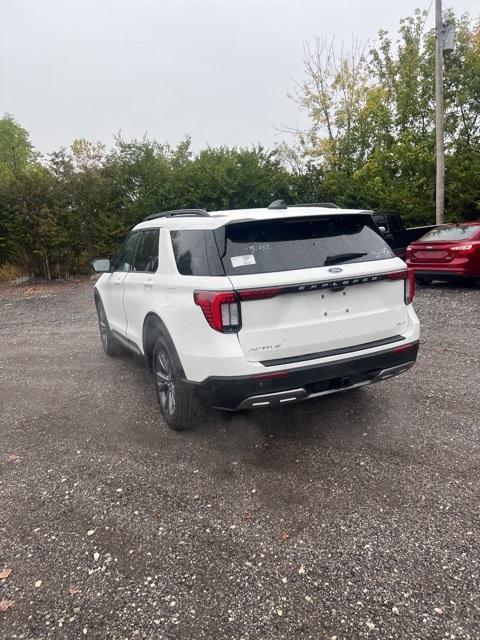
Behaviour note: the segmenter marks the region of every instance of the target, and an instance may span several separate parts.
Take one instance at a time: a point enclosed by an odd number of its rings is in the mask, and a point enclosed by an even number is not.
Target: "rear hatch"
[[[389,278],[386,274],[399,271],[405,273],[405,265],[398,259],[375,229],[369,215],[332,214],[305,218],[287,218],[229,224],[216,232],[224,269],[241,300],[241,329],[237,336],[247,360],[273,364],[278,360],[300,360],[305,356],[320,357],[349,350],[353,347],[365,348],[399,340],[408,323],[407,308],[405,302],[405,281],[394,275]]]

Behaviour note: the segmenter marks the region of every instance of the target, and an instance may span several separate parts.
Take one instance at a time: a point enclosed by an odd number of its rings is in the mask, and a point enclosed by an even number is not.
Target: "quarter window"
[[[178,271],[181,275],[188,275],[203,276],[210,275],[205,239],[205,235],[203,230],[186,230],[182,231],[171,231],[170,233],[176,262]]]

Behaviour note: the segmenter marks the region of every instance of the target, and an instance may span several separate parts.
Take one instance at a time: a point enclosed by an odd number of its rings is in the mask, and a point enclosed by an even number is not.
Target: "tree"
[[[354,40],[349,48],[337,47],[334,40],[319,39],[305,47],[305,80],[296,87],[296,100],[309,116],[310,128],[296,132],[296,146],[281,144],[271,152],[260,146],[247,148],[206,148],[194,154],[188,136],[175,146],[143,138],[128,141],[117,135],[113,150],[81,138],[44,158],[33,149],[28,132],[9,115],[0,118],[0,263],[10,261],[21,265],[28,274],[57,278],[89,271],[92,257],[113,256],[127,231],[149,214],[167,209],[201,207],[211,210],[263,207],[279,197],[291,203],[329,201],[348,207],[398,209],[409,223],[433,221],[435,173],[434,101],[434,33],[425,31],[425,13],[417,12],[400,23],[398,40],[381,30],[377,45],[370,49]],[[457,47],[445,57],[446,203],[447,219],[474,219],[480,214],[480,29],[466,16],[457,19],[452,12],[448,18],[457,24]]]
[[[23,261],[28,271],[33,258],[27,246],[20,244],[26,239],[27,231],[26,225],[30,200],[28,190],[24,188],[29,182],[31,168],[36,166],[37,156],[32,147],[27,131],[16,122],[11,115],[6,114],[0,121],[0,262],[11,260]]]
[[[34,160],[36,156],[29,138],[28,132],[15,121],[11,115],[5,114],[3,118],[0,118],[0,166],[14,172],[24,169],[28,164]]]
[[[299,133],[298,138],[322,176],[323,186],[339,204],[400,210],[410,222],[424,222],[433,219],[435,178],[434,55],[434,33],[424,31],[426,12],[416,11],[414,15],[401,21],[398,40],[394,43],[387,32],[380,30],[378,45],[367,53],[355,42],[350,51],[336,50],[333,41],[318,40],[314,48],[306,46],[305,70],[306,80],[300,85],[297,96],[300,106],[307,110],[311,123],[309,131]],[[445,60],[445,92],[447,147],[447,213],[451,218],[478,215],[479,193],[473,170],[478,164],[480,58],[479,49],[479,31],[466,16],[458,20],[458,47]]]

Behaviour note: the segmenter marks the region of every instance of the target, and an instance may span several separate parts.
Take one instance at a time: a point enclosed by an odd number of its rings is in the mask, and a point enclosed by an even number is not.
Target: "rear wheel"
[[[421,285],[425,285],[423,286],[429,285],[432,283],[432,279],[431,277],[421,276],[416,275],[415,278],[416,282]]]
[[[153,355],[152,368],[156,393],[162,414],[169,427],[177,431],[182,431],[190,429],[201,420],[204,414],[204,409],[191,390],[182,378],[176,355],[164,339],[160,336],[155,345]]]
[[[101,301],[98,297],[95,301],[98,319],[101,340],[103,348],[106,354],[110,356],[117,356],[121,351],[121,344],[116,340],[111,331],[109,325],[105,310]]]

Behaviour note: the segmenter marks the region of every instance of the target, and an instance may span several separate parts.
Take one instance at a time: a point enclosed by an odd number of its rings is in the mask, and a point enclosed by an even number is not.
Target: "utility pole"
[[[436,224],[444,224],[444,195],[445,191],[444,184],[445,173],[444,164],[444,115],[443,92],[443,41],[444,37],[443,33],[442,16],[442,0],[435,0],[436,47],[435,62],[435,89],[436,111]]]

